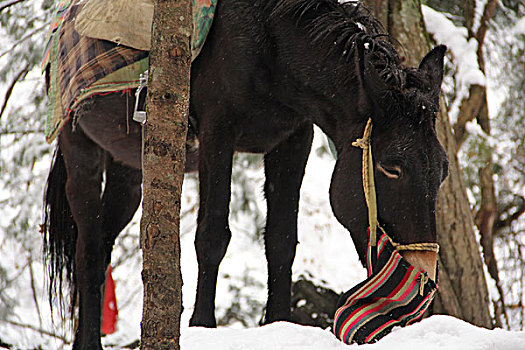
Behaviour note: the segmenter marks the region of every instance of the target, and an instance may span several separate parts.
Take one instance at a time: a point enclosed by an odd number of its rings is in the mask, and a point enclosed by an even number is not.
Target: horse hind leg
[[[185,173],[195,172],[198,171],[198,162],[199,156],[198,151],[199,147],[198,134],[198,122],[195,118],[190,115],[189,120],[186,141],[186,150]]]
[[[111,253],[116,239],[119,234],[132,219],[141,201],[141,187],[142,175],[140,170],[127,166],[115,161],[109,154],[106,154],[106,182],[102,198],[102,224],[104,235],[104,244],[106,257],[105,262],[107,267],[111,260]]]
[[[291,297],[291,269],[295,255],[297,242],[297,216],[300,190],[307,160],[311,147],[313,132],[311,123],[306,123],[287,139],[265,156],[265,170],[266,180],[264,189],[267,202],[267,220],[265,234],[265,247],[268,266],[268,298],[265,319],[265,323],[291,319],[290,309]]]
[[[72,215],[78,230],[76,245],[74,279],[79,298],[79,320],[75,335],[73,349],[78,350],[95,349],[102,349],[100,341],[101,289],[105,277],[104,252],[104,246],[101,215],[102,211],[101,198],[101,189],[103,165],[103,151],[78,128],[73,132],[70,122],[64,127],[59,138],[59,145],[63,155],[67,173],[66,194],[71,210]]]
[[[199,270],[195,306],[190,322],[190,326],[216,327],[216,320],[214,315],[216,286],[219,265],[224,256],[231,237],[228,221],[232,163],[233,153],[232,136],[234,131],[223,125],[214,125],[207,127],[203,126],[202,130],[213,130],[213,132],[200,132],[199,137],[200,144],[199,151],[199,170],[200,204],[198,216],[198,223],[195,241],[195,245]]]

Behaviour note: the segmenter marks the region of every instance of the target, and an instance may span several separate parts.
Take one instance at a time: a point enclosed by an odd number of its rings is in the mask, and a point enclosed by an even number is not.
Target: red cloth
[[[105,289],[104,296],[104,300],[102,314],[102,319],[101,332],[104,334],[111,334],[115,332],[118,313],[115,290],[115,284],[111,272],[111,266],[109,266],[107,272]]]

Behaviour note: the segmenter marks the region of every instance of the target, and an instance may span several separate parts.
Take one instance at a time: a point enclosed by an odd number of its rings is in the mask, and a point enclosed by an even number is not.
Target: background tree
[[[190,0],[183,1],[154,1],[154,14],[152,30],[147,105],[148,120],[144,126],[143,141],[143,211],[141,223],[141,246],[143,254],[143,268],[144,298],[141,343],[141,349],[179,349],[180,327],[180,319],[182,311],[182,277],[180,267],[180,218],[182,185],[184,176],[185,145],[189,111],[191,55],[190,39],[192,31],[192,7]]]
[[[31,239],[40,221],[42,185],[48,170],[41,170],[49,166],[48,154],[52,150],[46,143],[43,134],[45,119],[34,117],[45,113],[45,98],[42,79],[38,68],[40,64],[43,40],[50,16],[49,9],[52,5],[52,1],[0,1],[0,204],[0,243],[1,255],[6,257],[0,264],[0,324],[4,322],[20,329],[31,327],[38,329],[43,329],[42,303],[38,298],[41,285],[37,277],[42,269],[40,256],[41,246],[38,235],[36,239]],[[30,292],[30,303],[35,309],[34,323],[12,317],[20,301],[11,293],[15,289],[23,289]],[[16,252],[18,258],[10,261],[5,251]]]
[[[525,179],[523,155],[525,117],[524,98],[525,75],[523,54],[525,46],[525,19],[525,3],[518,0],[494,1],[459,1],[455,0],[439,1],[430,0],[428,4],[436,9],[447,13],[447,18],[466,33],[466,39],[475,45],[476,60],[480,70],[487,78],[484,84],[475,83],[462,88],[455,78],[453,87],[447,89],[448,109],[458,147],[457,151],[461,162],[468,165],[464,170],[464,176],[487,271],[492,281],[489,285],[493,290],[491,294],[495,325],[523,329],[524,321],[523,302],[524,270],[523,240],[525,229],[522,215],[525,211],[524,186]],[[451,56],[452,68],[449,72],[450,77],[458,76],[461,57]],[[489,83],[491,88],[490,97],[488,91]]]

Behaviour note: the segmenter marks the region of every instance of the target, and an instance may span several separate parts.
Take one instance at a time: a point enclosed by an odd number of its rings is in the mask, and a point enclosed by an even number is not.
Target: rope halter
[[[439,243],[413,243],[404,245],[393,242],[391,238],[386,233],[379,223],[377,217],[377,205],[375,184],[374,177],[374,164],[372,154],[371,140],[372,126],[372,119],[369,117],[362,138],[358,138],[356,141],[352,142],[352,146],[363,149],[362,162],[362,179],[365,198],[368,209],[368,213],[370,236],[370,246],[375,247],[377,243],[377,228],[379,228],[384,234],[388,236],[396,250],[401,251],[432,251],[438,253],[439,251]]]
[[[355,343],[362,344],[375,342],[385,336],[396,326],[406,326],[421,318],[431,303],[437,289],[436,281],[430,279],[427,271],[423,268],[414,265],[398,251],[403,250],[426,250],[438,252],[439,246],[435,243],[419,243],[403,245],[395,244],[378,223],[376,193],[374,181],[374,163],[372,157],[371,142],[372,120],[368,119],[363,136],[351,144],[363,149],[362,168],[363,188],[368,209],[369,229],[369,238],[366,257],[367,279],[352,288],[343,294],[339,300],[334,318],[333,329],[335,335],[347,344]]]

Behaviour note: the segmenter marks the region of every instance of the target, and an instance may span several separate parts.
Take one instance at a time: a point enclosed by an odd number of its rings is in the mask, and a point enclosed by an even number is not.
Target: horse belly
[[[246,118],[245,123],[240,123],[241,127],[240,137],[237,142],[236,151],[255,153],[268,153],[293,133],[300,124],[299,120],[289,119],[282,119],[278,117],[272,118],[259,117],[253,118]]]

